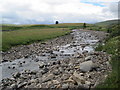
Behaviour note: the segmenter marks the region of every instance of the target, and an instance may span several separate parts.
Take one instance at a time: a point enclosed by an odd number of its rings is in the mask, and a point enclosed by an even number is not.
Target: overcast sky
[[[82,22],[89,23],[93,23],[102,21],[106,20],[117,19],[118,17],[118,1],[120,0],[0,0],[0,12],[1,16],[0,21],[2,21],[2,23],[15,24],[52,24],[57,20],[61,23],[84,23]]]

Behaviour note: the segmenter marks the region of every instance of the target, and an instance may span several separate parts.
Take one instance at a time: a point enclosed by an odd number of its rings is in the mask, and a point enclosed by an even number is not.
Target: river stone
[[[45,67],[44,69],[40,71],[42,75],[43,74],[44,74],[48,72],[49,70],[49,69]]]
[[[74,72],[73,77],[72,77],[74,81],[76,81],[78,85],[85,84],[85,80],[84,80],[83,76],[82,76],[76,72]]]
[[[16,78],[20,77],[21,74],[19,72],[15,72],[17,73],[13,74],[13,77]]]
[[[25,86],[26,84],[27,86],[27,82],[25,82],[20,84],[19,83],[18,88],[21,88]]]
[[[54,71],[53,72],[54,75],[59,75],[61,73],[60,70],[56,70]]]
[[[11,87],[13,90],[15,89],[16,90],[17,88],[17,84],[12,84]]]
[[[45,65],[46,64],[42,62],[40,63],[39,64],[39,68],[43,68]]]
[[[96,66],[92,61],[86,61],[80,64],[80,70],[84,72],[86,72],[92,70],[92,69],[97,67]]]
[[[85,61],[91,60],[92,57],[91,56],[87,56],[86,58],[85,56]]]
[[[51,80],[55,77],[54,76],[53,74],[49,74],[47,77],[43,78],[43,82],[42,80],[43,83]]]

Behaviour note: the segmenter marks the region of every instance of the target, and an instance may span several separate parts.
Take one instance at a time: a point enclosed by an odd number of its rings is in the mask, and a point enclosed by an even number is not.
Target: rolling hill
[[[100,22],[99,22],[94,25],[105,26],[116,24],[120,23],[120,19],[115,19],[117,20],[111,20]]]

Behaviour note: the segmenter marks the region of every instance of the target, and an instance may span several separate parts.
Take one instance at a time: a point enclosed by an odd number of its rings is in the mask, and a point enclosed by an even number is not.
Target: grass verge
[[[112,55],[112,57],[110,63],[112,67],[112,72],[108,74],[108,76],[104,82],[100,84],[96,87],[98,89],[105,88],[103,89],[114,88],[112,89],[117,88],[117,90],[120,85],[120,80],[119,76],[120,68],[120,55],[119,57],[120,53],[120,31],[118,27],[120,27],[120,25],[116,25],[112,27],[111,30],[110,36],[106,39],[106,42],[104,46],[103,45],[99,45],[96,49],[96,50],[101,51],[102,51],[102,50],[107,52],[108,53]]]

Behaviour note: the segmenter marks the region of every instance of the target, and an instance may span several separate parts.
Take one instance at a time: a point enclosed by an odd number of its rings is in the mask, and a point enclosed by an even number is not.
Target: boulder
[[[96,64],[91,61],[86,61],[80,64],[80,70],[84,72],[86,72],[92,70],[94,68],[96,68]]]

